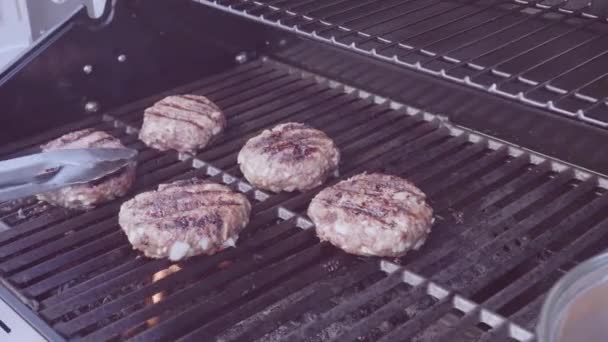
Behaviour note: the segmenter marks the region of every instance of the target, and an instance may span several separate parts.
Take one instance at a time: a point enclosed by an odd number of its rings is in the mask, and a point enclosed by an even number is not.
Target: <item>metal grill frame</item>
[[[608,101],[608,97],[596,98],[579,93],[581,89],[601,79],[608,77],[607,72],[569,91],[550,84],[550,81],[539,82],[521,77],[526,70],[512,74],[500,71],[491,66],[482,66],[471,63],[472,59],[462,60],[451,57],[447,54],[438,54],[423,47],[416,47],[359,31],[304,14],[298,13],[269,4],[254,0],[192,0],[201,4],[316,40],[325,43],[343,48],[381,60],[451,81],[540,108],[601,127],[608,127],[608,119],[600,120],[588,115],[592,111],[601,109],[603,113],[608,113],[605,102]],[[406,51],[405,56],[417,54],[431,58],[431,61],[440,61],[450,66],[435,69],[424,66],[430,61],[424,61],[420,58],[403,58],[403,54],[391,53],[380,53],[376,47],[370,48],[355,42],[345,42],[333,34],[325,35],[321,32],[335,29],[365,38],[364,43],[373,40],[386,44],[382,49],[393,47]],[[599,22],[607,21],[602,17],[585,12],[591,5],[575,10],[567,9],[558,5],[543,5],[541,1],[507,0],[502,3],[513,3],[525,8],[534,9],[539,11],[526,19],[538,17],[543,14],[554,13],[583,18]],[[548,100],[535,99],[528,94],[540,89],[553,94]],[[608,50],[599,55],[557,75],[553,79],[592,61],[596,58],[608,54]],[[557,103],[566,100],[579,102],[580,108],[567,108]],[[487,82],[478,82],[473,78],[485,75],[490,76],[499,80]],[[514,81],[518,84],[514,91],[507,91],[502,86]],[[469,71],[455,76],[451,71],[467,67]],[[310,29],[305,27],[319,25],[324,30]],[[430,32],[438,27],[434,27],[416,35]],[[501,31],[500,30],[483,37],[484,39]],[[511,42],[517,41],[521,38],[513,38]],[[349,10],[359,5],[355,5],[344,10]],[[587,24],[574,29],[579,30]],[[552,60],[554,56],[541,63]],[[543,29],[551,25],[547,24]]]

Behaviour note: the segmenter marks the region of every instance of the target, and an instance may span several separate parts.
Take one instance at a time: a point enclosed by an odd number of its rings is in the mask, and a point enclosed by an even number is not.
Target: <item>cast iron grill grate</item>
[[[247,194],[253,203],[252,221],[235,247],[210,257],[196,257],[174,265],[166,260],[149,260],[132,251],[116,222],[119,200],[83,214],[42,206],[30,199],[0,204],[0,210],[9,228],[0,234],[0,276],[48,324],[66,339],[151,341],[156,340],[198,341],[218,337],[228,340],[329,340],[382,339],[504,340],[529,341],[543,296],[559,275],[607,245],[608,223],[605,213],[608,200],[595,177],[466,132],[410,108],[334,84],[265,58],[241,65],[198,82],[129,105],[99,118],[91,118],[0,150],[3,157],[26,153],[42,142],[82,126],[104,129],[140,151],[136,193],[173,179],[198,176],[225,183]],[[438,220],[425,247],[400,259],[388,261],[350,256],[319,242],[304,214],[308,203],[319,189],[304,193],[270,194],[255,189],[242,180],[235,158],[244,141],[261,130],[284,121],[301,121],[324,130],[337,142],[344,154],[339,177],[329,180],[329,184],[364,171],[384,171],[409,177],[428,194]],[[148,150],[136,137],[144,108],[166,94],[189,91],[206,95],[227,112],[229,128],[219,140],[195,157]]]

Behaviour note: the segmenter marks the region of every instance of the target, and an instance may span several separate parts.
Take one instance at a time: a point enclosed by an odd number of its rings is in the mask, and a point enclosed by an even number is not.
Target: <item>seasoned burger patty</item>
[[[223,185],[194,178],[193,179],[176,181],[172,183],[159,185],[158,190],[142,193],[122,205],[119,215],[119,224],[125,232],[134,249],[141,250],[147,257],[158,258],[166,257],[174,261],[200,254],[210,255],[235,244],[241,230],[248,224],[251,205],[243,194],[235,192]]]
[[[283,191],[306,190],[321,185],[331,173],[335,171],[339,163],[340,153],[333,141],[323,132],[300,123],[283,123],[263,132],[246,143],[239,153],[238,160],[242,172],[248,181],[257,187],[277,192]]]
[[[92,208],[100,204],[125,195],[133,184],[135,176],[136,163],[135,161],[120,170],[88,184],[81,184],[67,187],[38,195],[38,199],[67,208],[84,210]],[[105,132],[91,129],[85,129],[67,134],[41,146],[43,151],[49,151],[63,149],[96,148],[121,148],[125,147],[118,139]]]
[[[315,224],[318,237],[350,253],[359,255],[392,257],[401,256],[411,249],[417,249],[423,245],[431,229],[433,211],[427,203],[425,194],[407,180],[394,176],[375,173],[373,174],[360,174],[323,190],[312,200],[308,209],[308,215]]]
[[[164,98],[145,110],[143,124],[138,137],[148,146],[163,151],[172,149],[181,152],[194,152],[207,146],[211,140],[222,132],[226,125],[226,119],[220,108],[204,96],[192,95],[177,95]]]

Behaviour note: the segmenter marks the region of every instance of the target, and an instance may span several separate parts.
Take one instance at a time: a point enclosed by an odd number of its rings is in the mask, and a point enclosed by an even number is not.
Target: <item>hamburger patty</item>
[[[143,193],[136,196],[122,205],[119,215],[119,223],[134,248],[143,252],[147,257],[158,258],[166,257],[174,261],[200,254],[211,255],[230,246],[234,246],[242,229],[248,224],[251,206],[248,200],[243,194],[233,191],[226,186],[194,178],[159,185],[157,190]]]
[[[394,176],[376,173],[370,174],[364,173],[338,183],[323,190],[313,198],[308,209],[308,215],[315,224],[318,237],[323,241],[327,241],[349,253],[367,256],[397,257],[403,255],[411,249],[417,249],[423,245],[431,229],[433,211],[427,203],[425,194],[407,180]]]
[[[283,123],[263,132],[246,143],[239,153],[238,160],[242,172],[246,179],[258,188],[270,190],[275,192],[301,190],[307,190],[322,184],[332,172],[336,171],[340,157],[340,153],[333,141],[323,132],[300,123]]]
[[[74,185],[38,195],[38,199],[44,201],[67,208],[85,210],[90,209],[100,204],[125,195],[133,184],[135,176],[136,162],[134,161],[120,170],[90,183]],[[41,146],[43,151],[48,151],[64,149],[95,148],[121,148],[125,147],[119,140],[105,132],[91,129],[85,129],[69,133]]]
[[[145,110],[143,124],[139,134],[139,139],[149,146],[162,151],[173,149],[182,152],[188,152],[192,153],[207,146],[213,139],[223,131],[226,125],[226,119],[220,108],[204,96],[194,95],[176,95],[164,98]]]

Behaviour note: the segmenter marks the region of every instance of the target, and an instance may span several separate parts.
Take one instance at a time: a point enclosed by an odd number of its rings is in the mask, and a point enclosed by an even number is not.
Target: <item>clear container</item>
[[[587,342],[608,341],[608,252],[594,257],[576,266],[556,283],[549,293],[542,308],[537,328],[538,342],[575,342],[583,341]]]

